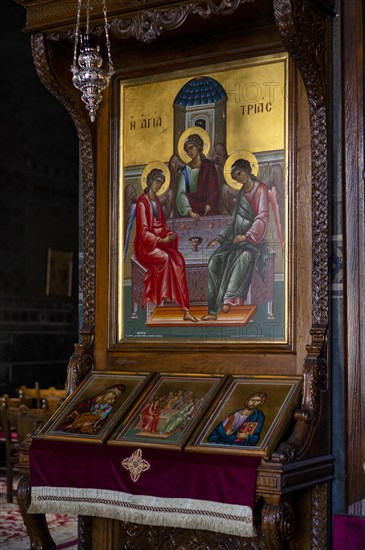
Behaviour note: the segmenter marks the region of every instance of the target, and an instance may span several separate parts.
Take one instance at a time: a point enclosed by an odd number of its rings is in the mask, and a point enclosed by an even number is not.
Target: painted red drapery
[[[219,194],[217,175],[214,163],[208,159],[203,159],[200,166],[197,192],[187,192],[187,195],[192,211],[197,213],[202,216],[205,215],[205,207],[208,203],[211,207],[210,215],[218,214]]]
[[[156,199],[157,219],[154,215],[152,205],[145,193],[137,200],[136,222],[137,230],[134,245],[135,257],[148,270],[145,277],[144,304],[150,301],[159,306],[164,298],[174,301],[185,310],[189,309],[189,302],[184,259],[178,250],[178,237],[168,243],[163,243],[159,241],[173,232],[167,226],[164,214],[159,199]]]

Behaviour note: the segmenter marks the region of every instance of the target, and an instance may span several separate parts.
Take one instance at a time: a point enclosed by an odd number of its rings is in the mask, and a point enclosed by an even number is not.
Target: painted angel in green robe
[[[236,198],[236,202],[231,221],[221,232],[218,236],[209,243],[208,247],[220,245],[213,253],[208,264],[208,315],[203,316],[202,320],[216,320],[218,314],[222,309],[226,314],[232,307],[244,304],[251,282],[252,275],[254,270],[263,276],[267,268],[269,257],[269,248],[267,243],[264,239],[267,231],[269,218],[269,209],[268,190],[266,185],[258,180],[252,173],[250,163],[244,159],[237,159],[232,166],[231,173],[233,179],[242,184],[241,188]]]

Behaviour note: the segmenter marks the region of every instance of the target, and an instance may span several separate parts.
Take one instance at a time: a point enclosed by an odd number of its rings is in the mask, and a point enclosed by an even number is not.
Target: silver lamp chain
[[[86,33],[89,34],[90,32],[90,0],[87,0],[86,7]]]
[[[110,25],[107,20],[106,1],[107,0],[103,0],[103,9],[105,28],[106,43],[108,59],[109,75],[111,77],[114,73],[114,68],[111,55],[111,47],[109,35],[109,31]]]
[[[81,10],[82,0],[78,0],[77,15],[75,33],[74,49],[73,60],[73,66],[76,70],[77,62],[77,53],[79,41],[80,23],[80,18]]]
[[[71,71],[73,75],[72,79],[74,86],[82,92],[82,100],[88,109],[91,121],[95,121],[97,110],[102,100],[102,91],[107,88],[114,71],[111,55],[111,45],[109,35],[109,25],[107,19],[106,0],[103,0],[103,7],[105,38],[106,42],[108,61],[108,70],[103,70],[103,60],[100,53],[100,48],[98,44],[98,36],[94,33],[90,32],[90,11],[92,7],[90,4],[90,0],[86,0],[86,29],[84,33],[80,33],[80,25],[82,2],[84,0],[77,0],[77,11],[73,63],[71,67]]]

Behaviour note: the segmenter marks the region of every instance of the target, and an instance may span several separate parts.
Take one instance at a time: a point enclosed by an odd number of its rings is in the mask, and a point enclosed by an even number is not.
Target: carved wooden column
[[[301,499],[300,508],[308,511],[307,518],[311,518],[311,522],[303,524],[298,532],[311,544],[311,549],[322,550],[327,550],[328,497],[327,484],[332,478],[332,456],[322,456],[315,458],[283,464],[273,460],[261,464],[258,469],[257,492],[265,501],[261,514],[261,527],[267,549],[280,549],[290,548],[290,541],[294,538],[295,546],[301,542],[295,539],[298,527],[294,524],[294,516],[300,521],[295,512],[295,508],[298,508],[298,499]],[[316,484],[310,481],[314,479],[318,480]]]
[[[291,507],[286,500],[277,504],[273,504],[266,502],[263,508],[262,515],[262,528],[267,548],[271,550],[284,550],[288,549],[294,533],[294,515]]]
[[[327,529],[324,528],[328,521],[327,511],[328,509],[328,486],[327,482],[322,484],[318,484],[313,487],[311,491],[311,509],[312,521],[311,536],[312,550],[326,550],[328,547]]]
[[[312,174],[312,268],[313,275],[312,286],[312,319],[313,327],[322,327],[326,331],[328,324],[329,302],[328,223],[329,205],[328,207],[329,164],[328,157],[329,153],[328,144],[329,94],[328,90],[329,76],[327,67],[329,67],[327,46],[329,39],[328,15],[333,14],[329,8],[325,11],[325,2],[319,2],[308,0],[274,0],[274,13],[278,30],[284,45],[294,61],[301,74],[308,96],[310,114]]]
[[[329,193],[328,129],[329,105],[327,58],[328,26],[327,19],[331,11],[323,2],[317,6],[309,0],[274,0],[274,12],[277,26],[284,44],[300,72],[308,94],[311,132],[312,228],[312,317],[311,342],[307,347],[307,355],[303,368],[304,381],[302,403],[295,415],[295,426],[288,440],[282,443],[272,459],[273,464],[286,464],[304,458],[311,443],[322,405],[323,393],[328,389],[327,340],[329,305],[328,221],[329,213],[328,197]],[[269,548],[286,548],[293,530],[292,513],[289,504],[280,502],[275,504],[265,504],[262,515],[262,527]],[[312,547],[324,550],[327,539],[327,485],[316,485],[313,490],[313,511],[317,510],[317,514],[312,513]],[[324,492],[326,498],[317,498]]]

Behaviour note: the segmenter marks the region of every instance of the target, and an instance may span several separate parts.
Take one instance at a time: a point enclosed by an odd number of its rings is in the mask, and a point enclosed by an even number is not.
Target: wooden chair
[[[1,398],[1,416],[3,435],[5,443],[6,474],[7,490],[7,502],[11,503],[16,492],[13,489],[13,480],[18,460],[18,445],[23,441],[29,433],[33,433],[51,416],[52,411],[47,408],[47,403],[44,399],[41,408],[30,408],[26,405],[22,403],[20,398],[11,399],[5,396]]]
[[[6,456],[6,441],[7,439],[5,431],[3,428],[3,403],[5,399],[9,406],[15,407],[19,407],[22,403],[20,398],[9,397],[9,395],[5,394],[0,397],[0,443],[1,461],[0,470],[6,474],[7,463]],[[17,435],[16,430],[12,428],[10,434],[10,436],[13,441],[17,441]]]
[[[28,400],[30,399],[34,401],[36,408],[42,408],[42,399],[46,400],[48,409],[53,412],[57,409],[61,402],[65,399],[66,395],[65,389],[57,389],[52,386],[48,388],[40,388],[38,382],[35,382],[35,388],[30,388],[24,385],[20,386],[19,390],[19,396],[23,401],[24,399]]]

